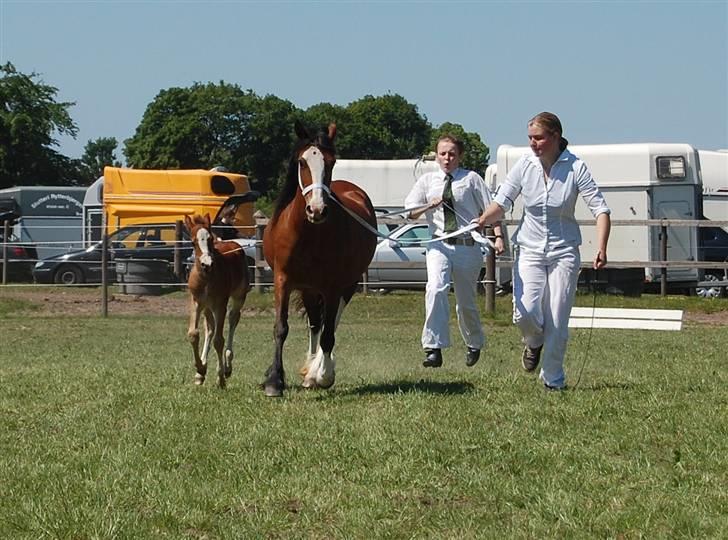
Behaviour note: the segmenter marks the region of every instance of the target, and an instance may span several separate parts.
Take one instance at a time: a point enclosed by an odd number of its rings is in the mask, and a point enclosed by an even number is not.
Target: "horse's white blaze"
[[[312,186],[310,198],[308,204],[314,212],[321,212],[325,206],[324,201],[323,194],[325,186],[324,182],[325,176],[325,164],[323,155],[321,151],[315,147],[309,147],[301,156],[306,162],[310,171],[312,180]]]
[[[200,263],[204,266],[212,266],[212,257],[208,249],[208,243],[210,236],[209,232],[205,228],[200,228],[197,232],[196,236],[197,240],[197,244],[201,252]]]

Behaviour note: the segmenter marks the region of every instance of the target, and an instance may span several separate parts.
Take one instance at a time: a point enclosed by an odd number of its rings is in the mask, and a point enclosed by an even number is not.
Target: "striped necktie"
[[[443,202],[444,220],[444,231],[446,235],[457,230],[457,222],[454,210],[454,206],[452,188],[452,183],[453,177],[451,174],[447,173],[445,177],[445,184],[442,197]]]

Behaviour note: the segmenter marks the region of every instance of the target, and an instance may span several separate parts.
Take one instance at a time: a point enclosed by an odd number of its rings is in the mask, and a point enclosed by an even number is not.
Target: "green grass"
[[[520,372],[518,333],[509,322],[509,298],[499,298],[495,317],[486,321],[489,345],[476,368],[465,368],[462,345],[445,351],[445,367],[431,371],[421,368],[422,293],[355,297],[337,332],[337,383],[331,391],[303,391],[297,373],[306,341],[304,321],[293,316],[285,353],[289,389],[282,400],[265,398],[258,386],[272,357],[273,318],[269,312],[244,318],[237,333],[235,371],[226,390],[192,384],[193,371],[184,316],[24,318],[22,303],[11,305],[0,294],[0,319],[3,334],[0,356],[0,538],[590,538],[727,538],[728,476],[727,368],[728,332],[725,327],[686,326],[681,332],[573,330],[566,365],[572,377],[586,363],[579,387],[563,393],[545,393],[533,376]],[[597,297],[597,305],[658,306],[697,310],[728,311],[728,301],[676,298],[659,301]],[[270,307],[271,295],[251,294],[248,307]],[[592,305],[588,294],[577,300],[582,305]]]

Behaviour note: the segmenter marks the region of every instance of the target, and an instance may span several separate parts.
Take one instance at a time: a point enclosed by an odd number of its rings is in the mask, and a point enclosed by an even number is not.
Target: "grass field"
[[[508,299],[499,299],[497,317],[485,320],[490,344],[476,368],[465,368],[463,345],[445,351],[445,366],[437,371],[422,369],[419,342],[423,311],[421,292],[380,296],[356,296],[337,333],[337,383],[330,391],[302,391],[297,373],[306,340],[304,321],[293,317],[285,352],[289,387],[283,399],[265,398],[258,386],[272,357],[272,317],[268,311],[244,318],[237,334],[235,372],[224,392],[209,384],[195,388],[184,313],[130,317],[23,317],[32,306],[0,296],[0,419],[0,538],[194,538],[728,538],[728,327],[687,324],[681,332],[573,330],[566,365],[573,380],[585,361],[581,384],[565,393],[545,393],[534,376],[520,372],[518,334],[509,322]],[[598,305],[682,307],[703,312],[728,312],[728,300],[598,298]],[[247,306],[269,307],[271,295],[252,294]],[[592,297],[579,297],[581,305],[591,305]]]

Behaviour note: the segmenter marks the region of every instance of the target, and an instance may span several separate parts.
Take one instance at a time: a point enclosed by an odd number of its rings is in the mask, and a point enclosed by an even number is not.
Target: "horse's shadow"
[[[371,395],[404,394],[416,392],[438,395],[461,395],[471,393],[475,387],[472,383],[460,381],[449,382],[431,381],[422,379],[418,381],[403,380],[386,383],[367,384],[339,390],[338,394],[361,396]]]

